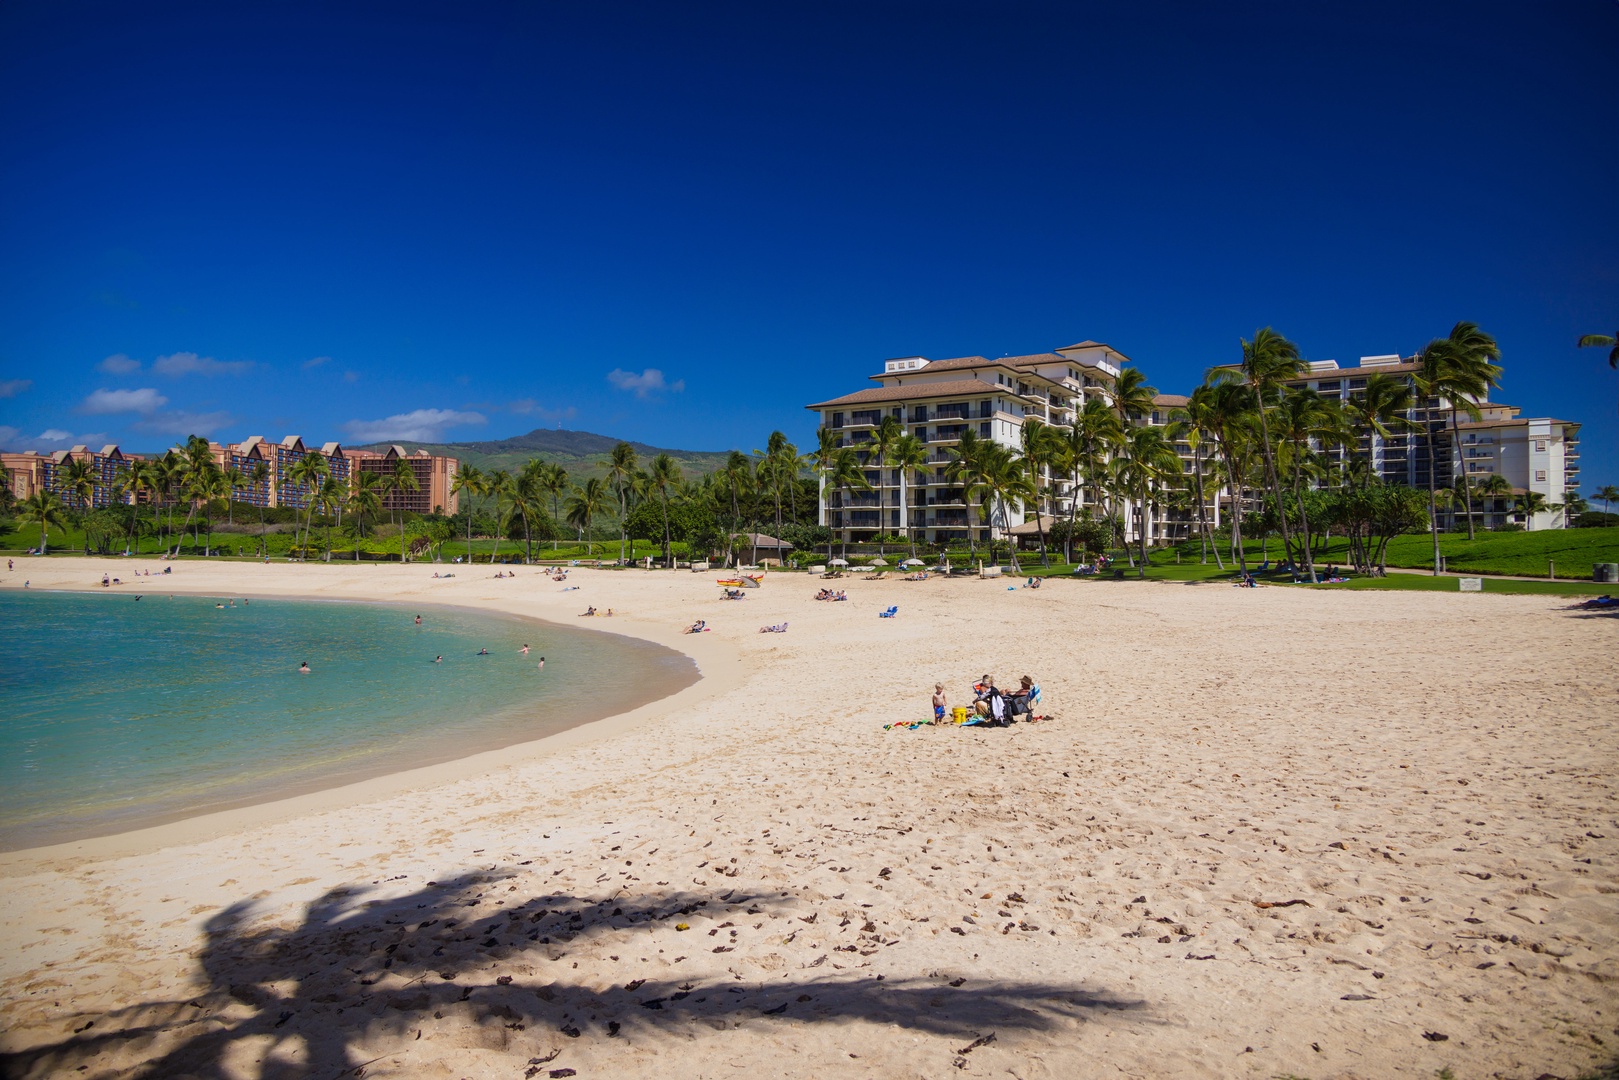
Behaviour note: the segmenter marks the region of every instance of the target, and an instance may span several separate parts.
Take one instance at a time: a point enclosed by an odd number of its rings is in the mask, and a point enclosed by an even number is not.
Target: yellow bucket
[[[954,721],[958,726],[966,722],[969,710],[964,706],[959,705],[952,708],[952,716]]]

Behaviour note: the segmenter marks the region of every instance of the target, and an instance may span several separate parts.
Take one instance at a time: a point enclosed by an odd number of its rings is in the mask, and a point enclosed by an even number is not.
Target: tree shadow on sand
[[[772,977],[769,988],[723,980],[640,979],[604,991],[532,973],[534,964],[557,963],[559,975],[572,973],[562,958],[604,932],[649,929],[686,914],[769,915],[785,898],[738,892],[589,899],[553,891],[505,906],[493,888],[516,875],[493,871],[461,876],[391,900],[365,900],[365,889],[333,889],[309,906],[302,922],[291,928],[258,924],[251,901],[235,903],[208,920],[206,945],[197,956],[206,990],[184,1000],[152,1000],[73,1020],[71,1036],[0,1057],[0,1076],[96,1075],[123,1064],[131,1076],[221,1078],[241,1076],[245,1043],[265,1080],[311,1080],[356,1075],[377,1056],[361,1048],[387,1047],[382,1056],[397,1054],[423,1027],[447,1018],[474,1027],[477,1045],[527,1055],[514,1044],[526,1029],[554,1033],[552,1046],[578,1039],[655,1033],[685,1022],[725,1031],[752,1017],[814,1023],[865,1020],[970,1040],[979,1031],[1045,1030],[1100,1010],[1137,1010],[1145,1003],[1051,983],[946,981],[946,975],[894,980],[854,971],[812,971],[848,954],[822,952],[792,978]],[[721,951],[724,938],[697,937],[692,951]]]

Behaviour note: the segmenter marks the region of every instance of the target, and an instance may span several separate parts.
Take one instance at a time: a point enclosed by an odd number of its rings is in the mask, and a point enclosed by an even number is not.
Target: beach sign
[[[1482,592],[1482,587],[1483,579],[1479,577],[1458,577],[1459,591],[1466,592]]]

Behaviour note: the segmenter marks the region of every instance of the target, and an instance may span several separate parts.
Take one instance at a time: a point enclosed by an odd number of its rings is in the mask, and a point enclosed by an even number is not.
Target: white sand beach
[[[333,597],[466,605],[640,636],[689,651],[706,678],[672,698],[554,739],[344,788],[116,837],[0,856],[0,1046],[8,1075],[27,1077],[952,1077],[1434,1077],[1572,1077],[1619,1057],[1619,619],[1582,617],[1563,598],[1055,581],[1036,592],[980,580],[842,581],[849,603],[813,602],[817,579],[773,574],[744,601],[719,602],[713,574],[574,570],[567,593],[532,567],[497,581],[489,568],[316,565],[182,564],[150,592]],[[882,729],[925,717],[936,680],[959,702],[984,672],[1009,686],[1027,672],[1043,686],[1046,721],[1000,729]],[[1,587],[90,588],[128,560],[29,559]],[[615,610],[613,619],[577,620],[587,605]],[[679,635],[697,617],[714,632]]]

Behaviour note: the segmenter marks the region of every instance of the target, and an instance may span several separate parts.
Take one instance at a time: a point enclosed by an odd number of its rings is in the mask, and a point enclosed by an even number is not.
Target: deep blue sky
[[[1318,359],[1413,350],[1464,318],[1499,338],[1508,370],[1499,400],[1584,423],[1585,488],[1619,482],[1618,377],[1576,335],[1619,330],[1619,3],[1062,5],[953,3],[538,4],[97,4],[11,0],[0,14],[0,446],[47,449],[93,438],[151,450],[195,430],[221,438],[498,437],[556,424],[684,448],[760,447],[772,427],[812,442],[807,402],[861,387],[886,356],[1025,353],[1096,337],[1129,354],[1162,390],[1184,392],[1259,326],[1274,325]]]

